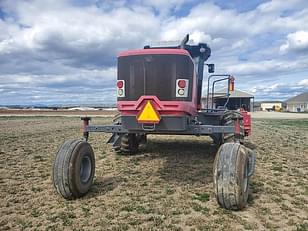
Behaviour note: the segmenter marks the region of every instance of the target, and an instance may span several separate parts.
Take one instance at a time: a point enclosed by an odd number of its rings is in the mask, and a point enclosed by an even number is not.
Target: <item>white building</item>
[[[266,102],[261,102],[261,103],[260,107],[262,111],[274,111],[276,107],[278,110],[282,108],[282,102],[270,101],[264,101]]]
[[[287,107],[287,111],[294,112],[308,112],[308,92],[306,92],[291,98],[286,101]]]

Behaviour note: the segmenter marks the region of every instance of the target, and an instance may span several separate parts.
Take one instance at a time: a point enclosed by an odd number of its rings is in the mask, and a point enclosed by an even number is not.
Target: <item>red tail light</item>
[[[125,97],[125,81],[123,80],[118,80],[117,83],[117,97]]]
[[[117,86],[118,88],[122,88],[124,84],[123,85],[123,81],[117,81]]]
[[[185,88],[186,86],[186,81],[184,80],[179,80],[178,82],[178,86],[181,88]]]
[[[189,80],[187,79],[177,79],[176,82],[176,93],[175,91],[176,97],[188,97],[188,92]]]

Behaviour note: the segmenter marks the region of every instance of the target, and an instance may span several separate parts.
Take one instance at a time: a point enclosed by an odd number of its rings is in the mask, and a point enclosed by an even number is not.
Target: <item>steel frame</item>
[[[115,133],[124,133],[122,134],[129,133],[136,133],[157,134],[169,134],[190,135],[208,135],[216,133],[220,133],[225,134],[232,133],[236,132],[234,126],[226,126],[204,125],[188,125],[188,129],[181,131],[158,131],[152,130],[154,131],[144,130],[143,131],[137,130],[128,130],[122,127],[122,125],[89,125],[85,127],[85,132],[94,132]]]

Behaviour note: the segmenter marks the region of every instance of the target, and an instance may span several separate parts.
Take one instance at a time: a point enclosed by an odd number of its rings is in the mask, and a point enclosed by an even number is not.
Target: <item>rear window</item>
[[[118,100],[138,100],[141,95],[155,95],[161,100],[167,101],[172,100],[182,101],[191,100],[193,75],[194,71],[194,66],[192,60],[187,55],[171,55],[167,54],[159,55],[161,54],[150,55],[139,55],[119,57],[118,60],[118,80],[125,80],[125,93],[126,97],[118,98]],[[178,79],[189,79],[189,94],[187,98],[175,98],[176,80]]]

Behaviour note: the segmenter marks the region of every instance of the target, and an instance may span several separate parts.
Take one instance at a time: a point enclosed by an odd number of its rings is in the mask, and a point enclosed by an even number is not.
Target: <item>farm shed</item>
[[[247,111],[253,111],[254,97],[253,95],[243,91],[239,90],[235,90],[231,92],[230,91],[230,95],[228,104],[227,108],[230,110],[235,110],[239,109],[242,105],[245,105]],[[226,103],[227,99],[226,93],[228,89],[223,89],[221,90],[216,91],[214,102],[214,107],[218,108],[216,107],[222,106]],[[205,96],[202,99],[202,105],[205,109],[207,100]],[[211,105],[211,98],[209,101],[209,105]]]
[[[306,92],[301,94],[300,94],[287,100],[286,101],[287,107],[287,111],[294,112],[308,112],[308,92]]]

